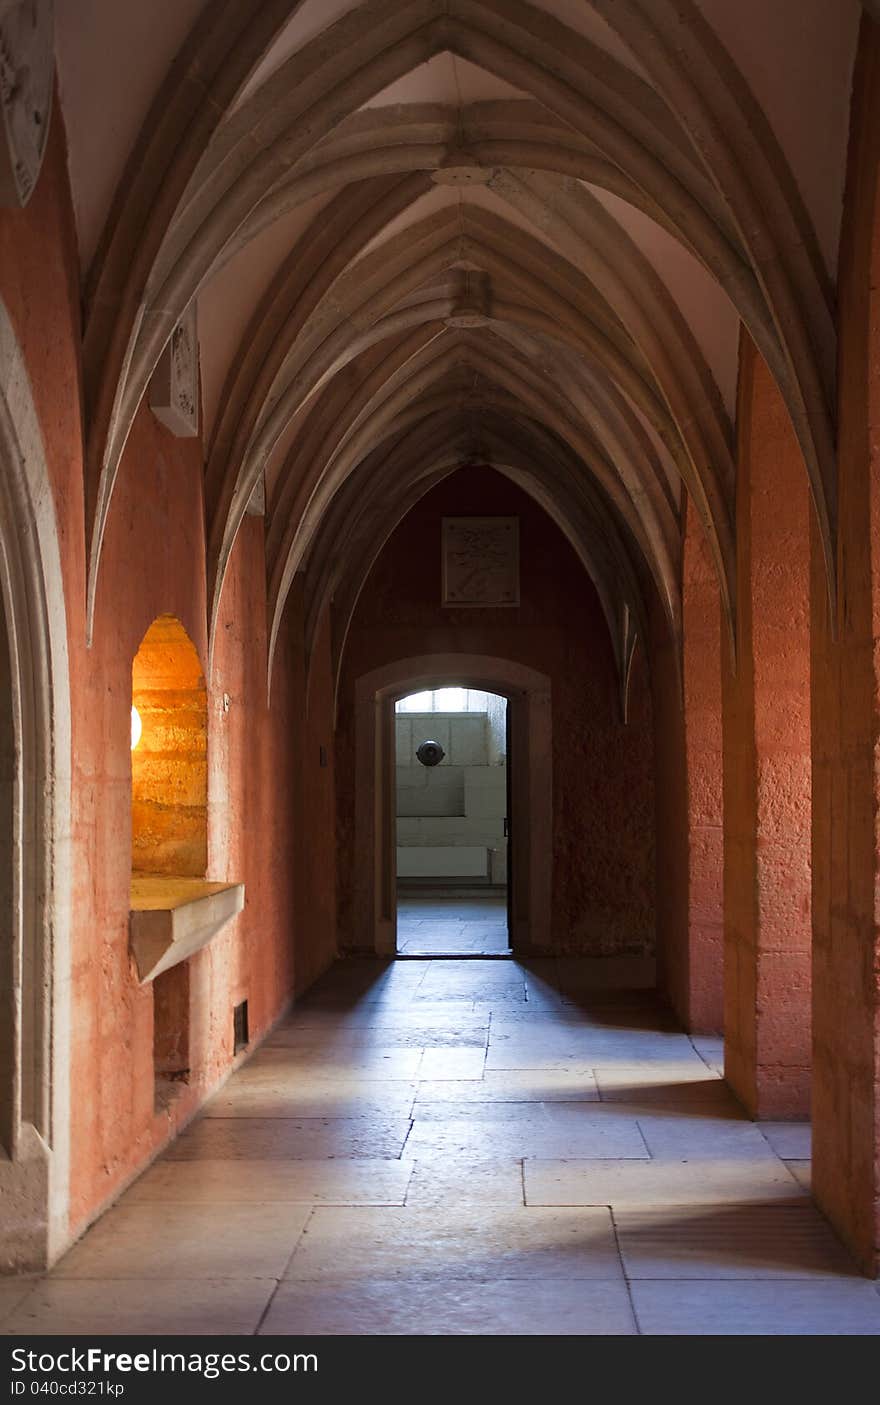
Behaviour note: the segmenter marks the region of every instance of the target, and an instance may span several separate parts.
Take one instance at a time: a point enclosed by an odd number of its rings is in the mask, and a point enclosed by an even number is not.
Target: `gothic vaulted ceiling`
[[[196,307],[201,361],[211,624],[240,523],[263,497],[272,645],[291,584],[302,573],[309,631],[332,598],[344,629],[369,566],[397,521],[441,476],[470,461],[494,465],[535,496],[565,531],[596,583],[623,678],[655,590],[674,638],[679,634],[682,484],[701,515],[729,615],[734,601],[733,417],[741,323],[764,355],[783,394],[801,446],[830,571],[835,524],[835,280],[851,79],[861,9],[858,0],[298,0],[154,0],[148,7],[109,0],[59,0],[56,23],[59,73],[84,282],[90,613],[93,609],[103,535],[126,437],[165,344],[189,308]]]

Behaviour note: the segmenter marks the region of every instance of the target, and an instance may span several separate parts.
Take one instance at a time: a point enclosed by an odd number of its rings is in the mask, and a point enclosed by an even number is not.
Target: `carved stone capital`
[[[199,363],[196,306],[193,302],[175,329],[158,362],[150,383],[150,406],[157,419],[178,438],[197,437],[199,430]]]

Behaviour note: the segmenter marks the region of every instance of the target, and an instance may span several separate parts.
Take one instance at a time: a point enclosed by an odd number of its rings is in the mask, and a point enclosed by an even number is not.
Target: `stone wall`
[[[208,874],[213,878],[246,883],[246,909],[217,939],[188,962],[191,1080],[169,1107],[157,1110],[154,1100],[154,1010],[152,989],[140,986],[129,949],[128,916],[132,857],[130,718],[133,658],[151,622],[161,615],[174,614],[194,643],[201,671],[207,677],[206,602],[202,443],[174,438],[142,404],[129,439],[112,503],[99,580],[93,644],[86,647],[84,477],[78,274],[62,115],[55,109],[41,181],[24,211],[0,210],[0,290],[26,359],[44,440],[58,525],[67,611],[73,739],[71,835],[73,852],[71,1040],[69,1076],[76,1098],[71,1143],[70,1232],[78,1232],[185,1122],[233,1063],[232,1006],[247,997],[252,1041],[259,1038],[284,1007],[294,987],[314,978],[336,950],[333,923],[332,712],[327,629],[317,647],[314,718],[307,728],[291,722],[306,715],[302,614],[291,606],[275,664],[271,709],[267,697],[265,570],[262,521],[248,518],[237,542],[222,602],[213,670],[208,689]],[[320,765],[318,739],[330,754],[327,767]]]
[[[500,886],[507,881],[505,819],[507,812],[506,768],[503,753],[498,764],[498,737],[487,713],[472,712],[397,713],[396,719],[397,869],[399,879],[468,880]],[[446,753],[438,765],[426,768],[417,758],[418,747],[429,738],[438,741]],[[498,723],[497,708],[492,719]]]
[[[553,931],[556,950],[593,955],[654,952],[654,794],[651,702],[644,660],[637,654],[631,679],[629,721],[625,726],[619,715],[617,684],[607,629],[594,587],[561,532],[526,494],[489,469],[471,468],[457,472],[420,501],[390,538],[363,589],[348,639],[342,671],[337,745],[340,932],[344,943],[352,927],[351,856],[353,852],[354,798],[350,781],[354,763],[354,680],[386,663],[427,653],[485,654],[517,660],[550,676],[552,689],[553,769]],[[441,520],[444,515],[478,516],[490,514],[519,516],[521,570],[519,607],[451,608],[441,605]]]

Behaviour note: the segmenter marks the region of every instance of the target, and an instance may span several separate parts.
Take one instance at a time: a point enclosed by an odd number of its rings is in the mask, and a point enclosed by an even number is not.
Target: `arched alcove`
[[[172,615],[161,615],[151,624],[134,658],[132,668],[131,797],[132,809],[132,943],[140,981],[152,984],[155,1093],[157,1110],[166,1105],[181,1084],[190,1081],[193,1053],[190,1042],[191,1019],[190,960],[243,905],[243,887],[207,882],[207,690],[199,656],[183,625]]]
[[[133,873],[204,878],[207,865],[207,693],[199,657],[182,624],[172,615],[162,615],[151,624],[134,659],[132,669],[133,744],[132,749],[132,867]],[[135,717],[139,720],[140,736],[135,738]]]

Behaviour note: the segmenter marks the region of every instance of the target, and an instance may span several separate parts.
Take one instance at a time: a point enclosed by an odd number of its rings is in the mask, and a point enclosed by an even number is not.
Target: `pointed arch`
[[[5,628],[3,774],[4,803],[0,887],[4,904],[0,980],[4,989],[5,1025],[2,1065],[2,1138],[8,1159],[0,1159],[0,1190],[6,1226],[4,1268],[37,1269],[49,1265],[66,1244],[69,1194],[69,1060],[71,737],[66,614],[57,522],[42,438],[24,359],[5,306],[0,300],[0,586]]]

